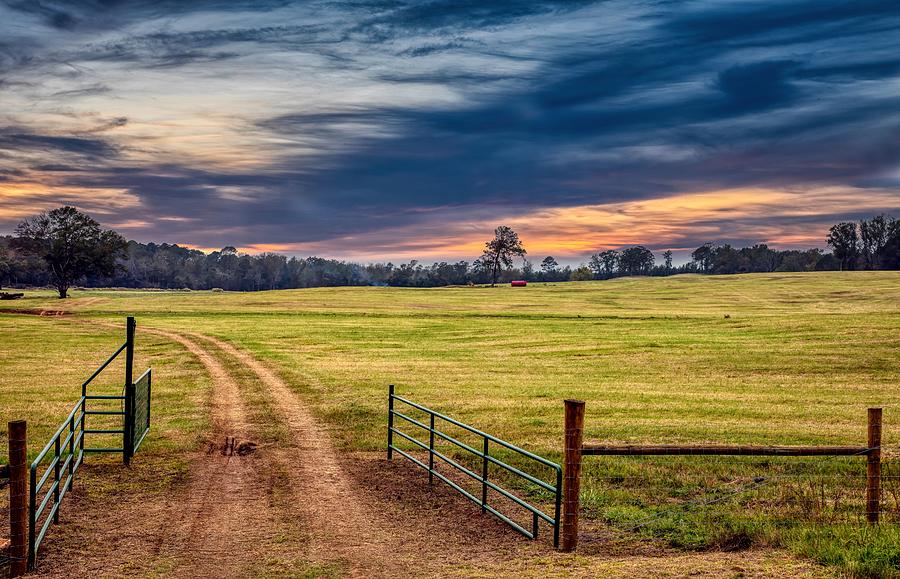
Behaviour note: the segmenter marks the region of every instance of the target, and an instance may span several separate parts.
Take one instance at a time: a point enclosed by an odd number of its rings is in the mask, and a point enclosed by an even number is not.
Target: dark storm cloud
[[[0,147],[20,152],[25,151],[31,151],[54,154],[72,154],[88,158],[103,160],[114,157],[118,154],[117,148],[106,141],[102,139],[34,134],[21,132],[16,128],[8,129],[0,128]]]
[[[758,44],[777,40],[786,45],[858,34],[862,32],[880,32],[896,30],[897,3],[890,0],[821,1],[817,0],[803,0],[796,2],[725,2],[712,4],[688,3],[694,9],[682,10],[678,7],[662,27],[663,31],[675,37],[683,37],[694,44],[713,42],[733,46]]]
[[[128,119],[125,117],[118,117],[101,122],[101,123],[82,132],[86,134],[97,133],[102,133],[116,128],[125,127],[128,123]]]
[[[579,145],[586,151],[602,151],[610,147],[660,143],[683,149],[700,149],[697,161],[638,160],[631,162],[618,158],[607,168],[593,158],[585,168],[575,159],[558,173],[587,177],[615,169],[616,179],[569,198],[589,201],[593,194],[606,188],[627,192],[631,182],[647,194],[660,191],[656,181],[709,187],[787,182],[809,183],[838,179],[851,183],[900,160],[893,142],[899,124],[900,97],[895,90],[878,94],[831,95],[827,77],[862,75],[871,80],[895,79],[896,66],[878,57],[900,34],[900,4],[883,2],[867,2],[827,9],[818,2],[790,8],[768,5],[751,9],[744,4],[710,14],[661,16],[649,40],[626,43],[619,51],[578,49],[578,55],[560,54],[541,67],[525,86],[479,105],[448,111],[410,111],[408,117],[409,134],[387,145],[381,142],[348,157],[331,178],[346,185],[348,168],[357,180],[367,174],[391,176],[386,182],[402,183],[408,175],[418,187],[435,175],[448,191],[496,177],[484,190],[529,190],[537,171],[551,182],[564,183],[565,179],[548,167],[537,168],[557,147]],[[731,46],[777,35],[788,47],[839,30],[842,37],[860,36],[859,45],[830,45],[832,54],[854,62],[827,66],[815,62],[814,50],[801,59],[763,59],[731,54]],[[667,89],[672,92],[659,102],[626,99]],[[854,48],[873,50],[874,62],[864,62]],[[757,162],[741,169],[733,159],[746,156]],[[700,89],[684,90],[678,84],[696,78]],[[795,115],[770,115],[793,107]],[[414,154],[425,147],[434,150],[432,155]],[[826,99],[831,106],[808,110]],[[516,171],[503,170],[513,160]],[[656,178],[643,178],[649,168]],[[796,56],[797,48],[783,50]]]
[[[50,163],[46,164],[36,165],[30,167],[32,170],[42,172],[74,172],[82,170],[81,168],[70,165],[54,163]]]
[[[732,106],[738,111],[745,112],[768,109],[788,105],[796,97],[797,90],[792,82],[791,71],[799,64],[793,61],[771,61],[734,66],[718,74],[718,87]]]
[[[223,46],[244,43],[271,44],[283,48],[299,48],[309,44],[325,43],[328,30],[314,26],[280,26],[249,29],[228,29],[174,33],[160,32],[107,42],[88,45],[78,57],[90,61],[135,62],[150,66],[178,66],[191,62],[206,62],[241,57],[241,52],[216,49]],[[331,38],[332,43],[338,39]]]
[[[418,57],[430,55],[435,53],[464,48],[466,45],[462,40],[454,40],[452,41],[435,44],[427,44],[406,49],[398,53],[399,56],[403,56]]]
[[[59,97],[72,98],[86,96],[90,96],[103,94],[111,92],[113,90],[108,86],[100,83],[96,83],[85,87],[54,92],[49,96],[59,98]]]
[[[62,7],[56,6],[52,4],[38,1],[24,0],[17,1],[3,2],[10,8],[19,11],[39,16],[48,25],[54,28],[63,29],[69,29],[75,26],[78,20],[73,13]]]
[[[560,0],[552,1],[530,0],[507,0],[503,2],[486,2],[479,0],[436,0],[434,1],[373,3],[373,7],[382,9],[378,15],[368,18],[352,29],[353,32],[363,32],[380,41],[399,36],[412,35],[424,32],[444,32],[452,34],[462,30],[490,29],[531,17],[555,13],[564,14],[590,4],[595,0]],[[345,8],[353,8],[355,3],[347,2]]]
[[[43,153],[30,167],[53,172],[69,186],[122,188],[141,199],[147,217],[178,214],[201,218],[211,226],[189,241],[214,246],[217,231],[226,228],[233,243],[313,241],[435,219],[432,210],[447,207],[490,208],[510,212],[657,197],[680,192],[742,187],[888,187],[898,185],[900,114],[900,62],[895,47],[900,36],[900,3],[883,1],[833,2],[559,2],[454,0],[426,2],[133,2],[15,2],[6,4],[64,36],[141,24],[140,32],[93,39],[64,48],[51,36],[0,45],[0,95],[19,72],[62,62],[76,71],[108,63],[127,65],[139,71],[175,71],[203,64],[202,74],[225,79],[257,66],[244,61],[275,52],[317,57],[297,70],[281,62],[272,73],[302,78],[312,69],[364,76],[370,87],[434,91],[436,98],[400,100],[374,91],[370,101],[334,102],[332,110],[311,109],[282,90],[267,119],[247,115],[245,129],[271,143],[277,154],[247,170],[215,171],[170,159],[108,164],[91,171],[70,172],[47,153],[83,155],[107,161],[121,154],[119,142],[83,133],[61,136],[45,127],[0,133],[0,145]],[[53,92],[53,100],[114,96],[119,87],[106,79]],[[209,14],[207,28],[141,25],[162,18],[180,19]],[[166,232],[188,235],[197,228],[171,222]],[[339,97],[365,89],[322,86]],[[97,127],[98,133],[125,125],[123,118]],[[291,16],[272,22],[264,17],[280,10]],[[243,111],[220,111],[243,119]],[[64,66],[59,74],[81,75]],[[238,25],[232,14],[247,14]]]
[[[270,10],[290,3],[273,0],[255,2],[251,0],[141,0],[135,1],[117,0],[6,0],[0,3],[12,10],[39,17],[46,26],[65,31],[81,29],[96,30],[106,28],[112,28],[141,19],[177,16],[199,11],[215,11]]]

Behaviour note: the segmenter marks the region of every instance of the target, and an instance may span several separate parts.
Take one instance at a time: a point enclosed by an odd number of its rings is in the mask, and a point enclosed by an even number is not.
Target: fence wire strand
[[[855,454],[820,458],[814,462],[818,473],[770,473],[759,470],[754,474],[734,479],[716,488],[705,490],[702,496],[667,507],[627,523],[618,523],[607,520],[606,528],[613,531],[622,539],[633,538],[634,533],[650,526],[659,521],[715,504],[722,503],[786,480],[809,481],[825,481],[837,483],[841,481],[864,480],[868,478],[866,474],[846,473],[835,474],[827,472],[831,466],[840,461],[855,460],[873,450],[882,450],[882,464],[880,512],[884,515],[882,524],[895,525],[900,524],[900,485],[892,488],[885,484],[900,480],[900,461],[891,460],[892,453],[900,450],[899,444],[867,448]],[[680,456],[636,456],[617,456],[618,459],[650,461],[656,466],[667,459],[671,463],[683,463],[685,458],[697,459],[702,457]],[[629,481],[648,480],[646,475],[590,476],[594,480],[621,483]],[[769,524],[803,524],[816,521],[812,518],[806,519],[782,519],[777,517],[768,520]],[[866,487],[857,487],[854,483],[854,490],[860,495],[857,500],[862,506],[865,502],[862,496]],[[768,470],[774,468],[772,463],[789,464],[766,458],[764,468]],[[857,462],[848,469],[865,468],[866,462]],[[866,513],[859,512],[856,523],[861,523]],[[721,465],[726,458],[718,456],[713,459]],[[898,520],[884,520],[893,514]],[[842,493],[846,486],[837,485]],[[727,457],[739,460],[746,457]],[[893,496],[893,509],[889,501]],[[849,523],[845,520],[832,522]],[[701,464],[697,469],[705,469]]]

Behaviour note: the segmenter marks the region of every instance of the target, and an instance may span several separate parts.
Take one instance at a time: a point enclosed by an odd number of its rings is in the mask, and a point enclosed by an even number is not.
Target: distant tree
[[[172,244],[142,243],[129,241],[126,257],[119,262],[124,266],[109,276],[96,273],[83,276],[77,283],[92,287],[108,286],[207,289],[218,287],[234,291],[331,286],[377,285],[420,287],[499,282],[518,278],[561,281],[584,278],[584,270],[574,272],[570,266],[558,266],[551,275],[541,272],[540,261],[534,264],[535,272],[526,260],[521,269],[502,269],[494,278],[494,255],[488,254],[471,264],[466,262],[421,264],[415,261],[403,264],[381,263],[361,264],[317,257],[289,258],[269,254],[247,255],[230,246],[208,253]],[[775,250],[761,244],[741,248],[708,244],[694,252],[695,261],[677,266],[653,266],[649,275],[667,275],[692,272],[723,273],[790,271],[825,271],[856,267],[883,269],[900,269],[900,221],[888,216],[878,216],[856,224],[856,258],[849,258],[815,250]],[[47,252],[26,252],[21,249],[29,240],[0,235],[0,280],[4,284],[45,286],[56,282],[43,257]],[[626,257],[625,267],[619,268],[620,252],[609,250],[592,255],[587,265],[596,279],[647,272],[629,265],[632,251]],[[848,224],[848,236],[852,241],[854,224]]]
[[[261,281],[261,285],[266,289],[276,289],[281,286],[284,277],[286,272],[287,258],[283,255],[272,253],[263,253],[254,260],[260,271]]]
[[[644,275],[649,274],[653,267],[655,260],[653,253],[643,246],[636,246],[622,250],[619,260],[619,270],[624,275]]]
[[[712,248],[712,253],[711,264],[708,269],[708,272],[716,274],[732,274],[746,271],[746,266],[742,257],[741,253],[728,244],[723,244]]]
[[[701,272],[708,273],[711,271],[715,252],[712,243],[707,242],[696,249],[692,252],[692,260],[697,264],[698,268]]]
[[[840,269],[840,261],[831,253],[824,253],[814,266],[814,271],[836,271]]]
[[[492,263],[484,254],[480,257],[472,262],[472,281],[475,283],[486,283],[491,280],[492,270]]]
[[[840,269],[854,269],[859,253],[859,239],[856,224],[849,222],[842,222],[831,227],[827,238],[827,242],[833,249],[835,257],[840,260]]]
[[[127,241],[115,231],[102,229],[97,221],[73,207],[66,206],[26,219],[16,229],[18,246],[25,251],[41,257],[49,268],[52,281],[61,299],[67,297],[68,290],[74,282],[86,276],[111,276],[118,270],[118,261],[127,255]]]
[[[605,251],[592,255],[588,265],[594,272],[597,277],[602,277],[609,278],[614,275],[618,266],[620,256],[618,252],[613,250],[605,250]]]
[[[495,238],[485,244],[485,251],[480,259],[482,263],[490,268],[491,276],[491,286],[495,285],[499,274],[502,269],[512,267],[513,257],[524,257],[527,252],[522,246],[518,236],[512,229],[506,226],[501,226],[495,229]]]
[[[531,281],[534,277],[534,268],[532,262],[526,259],[525,259],[523,264],[522,273],[525,280]]]
[[[860,220],[859,225],[859,234],[864,266],[868,269],[874,269],[878,267],[878,255],[887,243],[891,235],[894,225],[895,220],[891,217],[881,214],[869,220]]]
[[[585,265],[581,265],[581,266],[572,271],[570,275],[570,281],[588,281],[594,279],[594,275],[591,269]]]
[[[890,269],[895,270],[900,269],[900,220],[891,219],[887,240],[876,255],[877,264],[880,269]]]
[[[588,266],[594,274],[597,279],[603,276],[604,270],[603,265],[598,254],[592,254],[589,260]]]
[[[673,269],[673,253],[670,249],[663,252],[664,266],[666,273],[670,273]]]
[[[743,248],[739,251],[745,256],[748,269],[747,271],[758,272],[773,272],[778,268],[779,257],[777,252],[768,248],[767,244],[757,244],[749,248]]]
[[[544,274],[551,274],[555,273],[559,266],[557,260],[551,256],[547,256],[542,260],[541,265],[541,269]]]
[[[0,289],[2,289],[3,282],[11,272],[13,268],[13,259],[5,244],[0,244]]]
[[[780,252],[780,262],[776,271],[792,272],[815,271],[819,262],[821,261],[823,256],[821,251],[817,249],[809,250],[787,250]]]

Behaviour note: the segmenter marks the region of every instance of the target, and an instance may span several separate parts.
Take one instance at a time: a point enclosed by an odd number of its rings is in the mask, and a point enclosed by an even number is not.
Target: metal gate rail
[[[151,385],[152,371],[148,368],[134,383],[132,395],[130,401],[132,407],[130,412],[131,420],[131,428],[130,437],[132,454],[136,452],[149,432],[150,428],[150,417]]]
[[[525,536],[533,539],[538,537],[539,519],[553,527],[554,546],[559,547],[560,514],[562,483],[562,469],[559,465],[443,414],[394,394],[394,385],[389,388],[388,408],[388,460],[396,452],[427,471],[431,483],[435,476],[476,504],[482,506],[482,511],[491,513]],[[489,479],[489,467],[492,464],[553,494],[555,499],[554,513],[552,517]],[[490,447],[492,443],[524,457],[552,470],[555,474],[555,486],[517,468],[490,454]],[[531,530],[527,529],[488,503],[488,490],[493,490],[529,512],[532,517]],[[436,436],[481,459],[482,467],[480,475],[435,449]],[[435,469],[435,457],[472,479],[481,483],[481,497],[477,497],[443,474]],[[483,442],[481,451],[443,432],[434,426],[437,419],[481,437]],[[394,445],[395,434],[428,453],[428,464]],[[428,433],[429,440],[427,444],[402,431],[395,427],[395,417]],[[429,415],[429,425],[394,409],[397,401]]]

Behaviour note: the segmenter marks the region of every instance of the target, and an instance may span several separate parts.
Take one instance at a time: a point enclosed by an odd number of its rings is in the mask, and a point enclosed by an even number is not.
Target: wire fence
[[[583,465],[582,507],[588,520],[601,521],[605,534],[588,534],[588,539],[600,537],[604,540],[632,541],[641,537],[658,537],[686,547],[710,547],[726,539],[732,530],[752,527],[773,529],[820,525],[867,527],[866,461],[854,456],[837,456],[810,459],[674,456],[617,456],[585,461]],[[900,446],[883,446],[880,494],[880,525],[900,530]]]
[[[692,443],[686,444],[584,442],[584,401],[565,400],[565,474],[563,550],[573,551],[579,543],[581,513],[590,530],[590,538],[609,540],[662,539],[677,547],[740,549],[760,540],[778,543],[802,533],[841,535],[861,544],[863,534],[887,547],[879,556],[900,550],[898,500],[900,496],[899,445],[883,446],[882,408],[869,408],[856,446],[822,444],[827,437],[803,435],[766,437],[777,444]],[[839,539],[826,546],[834,557]],[[797,444],[811,439],[822,441],[817,445]],[[733,440],[728,431],[721,438]]]

